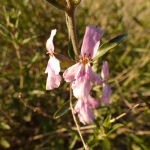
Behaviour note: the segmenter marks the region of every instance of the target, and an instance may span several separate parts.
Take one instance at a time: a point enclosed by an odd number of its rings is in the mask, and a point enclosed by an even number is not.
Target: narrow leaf
[[[112,132],[114,131],[118,128],[124,126],[122,125],[124,124],[118,123],[114,125],[113,126],[109,132],[106,134],[108,135]]]
[[[103,124],[103,127],[108,128],[109,128],[110,121],[111,119],[111,115],[108,115]]]
[[[68,16],[66,12],[65,14],[66,20],[66,24],[68,31],[68,35],[69,39],[68,44],[68,53],[71,59],[75,60],[75,56],[72,43],[71,38],[71,36],[69,26]]]
[[[69,110],[70,110],[70,100],[68,101],[62,105],[60,109],[58,109],[54,115],[54,119],[57,119],[63,115]],[[75,106],[75,104],[77,100],[76,99],[72,99],[73,106],[74,104]]]
[[[45,0],[54,6],[55,7],[62,10],[65,10],[65,7],[63,1],[59,0],[60,1],[52,0]]]
[[[39,56],[39,49],[38,49],[35,54],[30,60],[26,66],[26,68],[30,68],[35,61],[36,61]]]
[[[21,44],[22,45],[26,44],[35,39],[39,37],[40,36],[41,36],[41,34],[39,35],[34,35],[34,36],[24,39]]]
[[[148,101],[141,93],[137,92],[137,93],[144,102],[145,102],[149,109],[150,109],[150,103],[149,105]]]
[[[98,59],[98,58],[102,56],[110,50],[115,47],[120,43],[124,40],[123,39],[127,36],[127,34],[123,34],[121,35],[120,35],[103,44],[100,46],[97,52],[95,57],[93,58],[92,62],[93,62]]]
[[[75,61],[70,59],[67,57],[63,55],[54,53],[54,55],[60,62],[61,67],[65,67],[73,65],[76,63]]]
[[[96,147],[99,143],[98,139],[93,138],[93,141],[92,139],[89,143],[88,141],[88,145],[91,149],[92,148]]]
[[[75,60],[75,55],[73,49],[73,47],[72,42],[70,37],[68,44],[68,53],[70,57],[74,60]]]

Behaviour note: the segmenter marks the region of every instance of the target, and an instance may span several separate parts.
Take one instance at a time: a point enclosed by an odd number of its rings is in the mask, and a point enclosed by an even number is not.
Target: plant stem
[[[15,43],[14,45],[16,52],[16,53],[18,60],[20,71],[22,71],[23,65],[22,64],[21,57],[18,45]],[[20,87],[22,90],[23,86],[23,84],[24,80],[23,82],[24,78],[22,74],[20,76]]]
[[[74,52],[76,56],[77,59],[79,55],[78,45],[76,31],[75,21],[74,14],[74,8],[72,11],[71,9],[69,13],[66,14],[68,15],[69,27],[71,38],[73,46]]]
[[[71,82],[70,85],[70,105],[73,117],[75,123],[78,131],[81,139],[84,147],[86,149],[84,150],[89,150],[88,146],[86,145],[81,133],[80,128],[78,124],[73,110],[72,99],[72,95]]]
[[[18,60],[20,72],[21,72],[22,72],[23,65],[22,64],[20,52],[19,48],[20,50],[20,48],[16,42],[14,42],[13,45],[16,51],[16,53]],[[23,88],[24,78],[22,74],[23,73],[21,73],[20,78],[20,89],[22,89]],[[14,41],[15,41],[15,38],[13,33],[11,33],[11,36]]]

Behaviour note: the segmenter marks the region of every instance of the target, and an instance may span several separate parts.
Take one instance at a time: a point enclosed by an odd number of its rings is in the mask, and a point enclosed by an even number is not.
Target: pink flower
[[[104,103],[105,105],[109,106],[110,100],[110,96],[112,92],[110,88],[107,83],[108,82],[104,82],[103,85],[103,93],[100,97],[100,101]]]
[[[103,64],[101,74],[101,76],[104,82],[105,81],[108,79],[109,71],[108,65],[107,61],[104,61]]]
[[[47,67],[45,73],[48,73],[48,76],[46,86],[46,90],[51,90],[51,89],[59,87],[61,79],[61,76],[59,75],[60,69],[60,64],[58,60],[57,60],[53,54],[54,52],[54,48],[53,39],[56,33],[56,29],[54,30],[52,30],[51,33],[50,38],[48,39],[46,44],[47,52],[50,56],[50,59],[49,59]]]
[[[74,113],[78,113],[78,115],[80,122],[82,122],[85,126],[85,124],[89,124],[93,122],[95,118],[94,115],[93,110],[92,110],[87,102],[83,102],[85,101],[79,99],[75,107],[74,108]]]
[[[74,108],[74,112],[75,114],[78,113],[78,115],[80,122],[82,122],[85,126],[85,124],[89,124],[93,122],[95,118],[94,115],[93,110],[89,107],[91,106],[93,108],[97,108],[99,106],[99,102],[90,96],[89,95],[87,100],[88,101],[86,101],[79,99],[78,100]]]
[[[89,62],[95,55],[97,51],[100,44],[100,41],[99,41],[101,37],[104,33],[104,30],[101,30],[100,27],[95,27],[90,25],[86,27],[86,29],[85,33],[81,50],[80,62],[70,67],[64,72],[63,76],[66,81],[66,82],[70,82],[72,83],[73,93],[75,97],[79,99],[86,100],[88,99],[89,93],[92,87],[90,81],[95,85],[96,85],[100,84],[101,80],[101,79],[99,76],[99,75],[92,71],[91,66]]]
[[[93,110],[90,108],[88,103],[86,102],[85,101],[81,107],[81,109],[79,113],[78,112],[78,117],[81,123],[82,122],[84,125],[89,124],[93,122],[95,118]]]

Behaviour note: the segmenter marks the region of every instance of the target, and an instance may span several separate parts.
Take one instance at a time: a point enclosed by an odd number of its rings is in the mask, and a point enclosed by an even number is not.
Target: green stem
[[[80,128],[78,124],[73,110],[72,99],[72,93],[71,82],[70,85],[70,105],[73,117],[75,123],[79,134],[82,141],[83,145],[85,149],[85,150],[89,150],[89,147],[86,145],[80,130]]]
[[[22,64],[21,57],[20,53],[19,48],[15,42],[14,46],[16,50],[16,54],[18,59],[19,67],[20,71],[22,71],[23,65]],[[23,87],[24,78],[21,72],[20,79],[20,86],[21,90]]]
[[[74,14],[74,9],[72,10],[68,13],[67,12],[68,17],[69,25],[70,34],[73,46],[74,52],[76,56],[77,59],[79,55],[78,45],[76,31],[75,21]]]
[[[22,66],[22,64],[20,52],[20,48],[16,42],[14,42],[13,45],[16,51],[17,59],[18,57],[19,68],[22,73],[23,64]],[[22,89],[23,88],[24,78],[21,72],[20,77],[20,88]],[[12,34],[11,32],[11,36],[14,41],[15,39],[13,32]]]

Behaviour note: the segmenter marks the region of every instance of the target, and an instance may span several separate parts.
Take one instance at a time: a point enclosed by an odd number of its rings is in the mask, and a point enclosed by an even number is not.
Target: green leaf
[[[26,66],[26,68],[30,68],[35,61],[36,61],[39,56],[39,51],[41,50],[38,49],[33,57],[31,58]]]
[[[102,142],[102,146],[104,150],[111,150],[111,144],[110,140],[106,137],[105,137]]]
[[[145,102],[149,109],[150,109],[150,103],[149,105],[148,101],[141,93],[137,92],[137,93],[144,102]]]
[[[129,133],[129,135],[139,147],[143,150],[149,150],[149,146],[148,148],[147,144],[145,144],[145,141],[143,137],[137,136],[135,134]]]
[[[66,9],[64,4],[63,0],[45,0],[54,6],[55,7],[59,9],[64,10]]]
[[[5,32],[10,33],[9,31],[4,25],[0,24],[0,29],[1,27],[4,31],[5,29]]]
[[[98,59],[98,58],[102,56],[110,50],[115,47],[120,43],[124,40],[123,39],[129,34],[124,34],[120,35],[103,44],[100,46],[95,56],[92,61],[93,62]]]
[[[21,42],[21,46],[22,45],[26,44],[35,39],[42,35],[42,34],[38,35],[35,35],[31,37],[25,39]]]
[[[66,20],[66,24],[68,31],[69,36],[68,47],[68,53],[71,59],[75,60],[75,56],[72,43],[71,38],[71,36],[69,26],[68,16],[66,12],[65,14]]]
[[[113,125],[111,129],[107,134],[108,135],[112,132],[116,130],[118,128],[123,126],[124,125],[120,123],[116,123],[118,124]]]
[[[60,66],[63,67],[67,67],[75,64],[76,62],[75,61],[70,59],[67,57],[63,55],[54,53],[54,55],[60,62]]]
[[[60,109],[58,109],[54,115],[54,119],[57,119],[63,115],[69,110],[70,110],[70,100],[68,101],[62,105]],[[75,106],[75,104],[77,100],[76,99],[72,99],[73,106],[74,104]]]
[[[103,124],[103,127],[108,128],[109,128],[111,118],[111,114],[109,115],[108,115]]]
[[[73,49],[73,47],[72,42],[70,37],[68,44],[68,53],[71,58],[71,59],[75,60],[75,55]]]
[[[92,148],[96,147],[99,143],[99,141],[97,139],[93,138],[89,143],[88,141],[88,145],[91,149]]]
[[[73,135],[70,140],[69,143],[69,150],[72,150],[76,143],[78,139],[79,138],[75,135]]]

